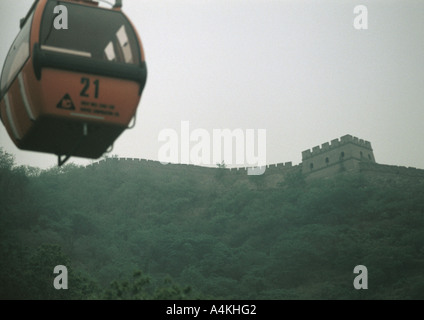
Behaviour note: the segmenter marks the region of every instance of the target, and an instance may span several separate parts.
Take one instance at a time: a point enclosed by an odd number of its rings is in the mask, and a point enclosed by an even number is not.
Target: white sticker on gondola
[[[128,63],[133,63],[133,58],[131,46],[128,37],[126,30],[124,25],[117,31],[116,36],[120,45],[120,47],[124,56],[125,62]]]
[[[86,118],[91,119],[104,120],[104,117],[100,116],[90,115],[77,113],[73,112],[75,113],[71,113],[72,116]]]

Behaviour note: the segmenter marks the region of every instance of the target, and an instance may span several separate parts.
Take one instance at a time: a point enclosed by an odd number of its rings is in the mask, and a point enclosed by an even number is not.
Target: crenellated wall
[[[273,187],[284,181],[285,177],[289,172],[300,171],[307,179],[333,176],[345,172],[362,172],[366,174],[385,174],[409,176],[416,176],[424,178],[424,170],[418,169],[376,164],[372,148],[370,142],[350,135],[345,135],[339,139],[335,139],[302,152],[302,163],[293,166],[292,162],[279,163],[267,165],[264,174],[260,176],[264,186]],[[222,177],[218,170],[223,170],[225,177],[237,176],[246,183],[252,183],[255,178],[249,179],[248,172],[248,167],[219,169],[215,167],[206,167],[189,164],[163,164],[158,161],[134,158],[105,158],[88,166],[95,167],[104,164],[121,163],[130,168],[137,166],[143,166],[143,168],[153,168],[178,173],[182,172],[187,174],[194,175],[196,178],[208,180],[210,183],[214,183],[212,177]]]
[[[371,174],[386,175],[395,176],[414,177],[424,179],[424,170],[413,167],[409,167],[390,165],[380,164],[367,162],[363,162],[359,164],[359,171],[366,174]]]
[[[345,135],[340,138],[334,139],[329,142],[324,143],[320,146],[316,146],[311,149],[306,150],[302,152],[302,162],[316,156],[322,155],[323,153],[327,153],[332,150],[341,148],[348,145],[354,145],[371,153],[373,152],[370,142],[358,138],[351,135]]]
[[[375,159],[370,142],[350,135],[346,135],[338,139],[334,139],[330,142],[323,143],[322,145],[313,147],[312,150],[309,149],[302,152],[302,170],[304,174],[312,175],[317,177],[321,177],[329,175],[333,175],[346,170],[357,170],[358,168],[357,162],[371,162],[375,163]]]
[[[100,165],[104,163],[111,163],[113,162],[132,165],[134,164],[137,165],[141,164],[144,166],[152,167],[171,168],[188,168],[189,170],[202,171],[202,172],[207,171],[215,172],[218,168],[214,167],[209,167],[190,164],[184,164],[174,163],[164,164],[158,161],[138,158],[106,158],[96,162],[94,162],[87,167]],[[267,165],[265,172],[268,174],[279,173],[293,168],[292,162],[287,162],[283,163],[279,163]],[[236,168],[227,168],[224,170],[235,173],[239,172],[247,175],[247,170],[251,167],[240,167]]]

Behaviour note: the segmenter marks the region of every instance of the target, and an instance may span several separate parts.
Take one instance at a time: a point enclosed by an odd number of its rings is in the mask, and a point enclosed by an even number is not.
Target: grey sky
[[[125,157],[157,159],[159,149],[164,143],[158,141],[159,131],[171,127],[179,132],[181,121],[190,121],[190,129],[203,128],[211,132],[215,129],[267,129],[267,163],[294,161],[294,165],[300,162],[302,151],[346,134],[351,134],[371,142],[378,163],[424,168],[424,150],[422,140],[424,136],[424,2],[417,0],[354,1],[242,0],[124,0],[124,10],[139,31],[144,46],[149,73],[146,87],[138,110],[136,128],[127,131],[116,141],[112,154]],[[0,0],[0,67],[18,30],[19,20],[31,6],[32,0]],[[15,156],[19,164],[47,167],[57,164],[55,156],[20,151],[14,147],[2,124],[0,130],[0,145]],[[354,7],[362,3],[368,7],[368,30],[357,30],[353,27]],[[76,163],[90,163],[76,158]]]

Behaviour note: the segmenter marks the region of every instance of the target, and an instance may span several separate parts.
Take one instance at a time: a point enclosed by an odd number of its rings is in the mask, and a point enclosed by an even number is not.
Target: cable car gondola
[[[124,130],[127,129],[135,115],[147,77],[147,72],[142,44],[135,28],[121,10],[122,2],[118,0],[112,8],[101,7],[94,0],[36,0],[26,16],[21,21],[21,29],[10,49],[3,66],[0,82],[0,115],[9,135],[17,147],[23,150],[51,153],[57,155],[60,165],[72,156],[96,159],[103,155]],[[58,29],[57,24],[60,17],[58,13],[66,14],[67,26]]]

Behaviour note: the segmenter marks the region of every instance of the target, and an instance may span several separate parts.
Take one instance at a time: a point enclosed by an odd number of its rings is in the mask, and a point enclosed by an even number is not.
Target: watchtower
[[[312,151],[309,149],[302,152],[302,172],[305,174],[313,173],[314,175],[327,176],[342,171],[358,169],[358,163],[363,161],[375,163],[375,160],[372,147],[370,142],[350,135],[345,135],[339,139],[335,139],[330,142],[326,142],[320,146],[313,147]]]

